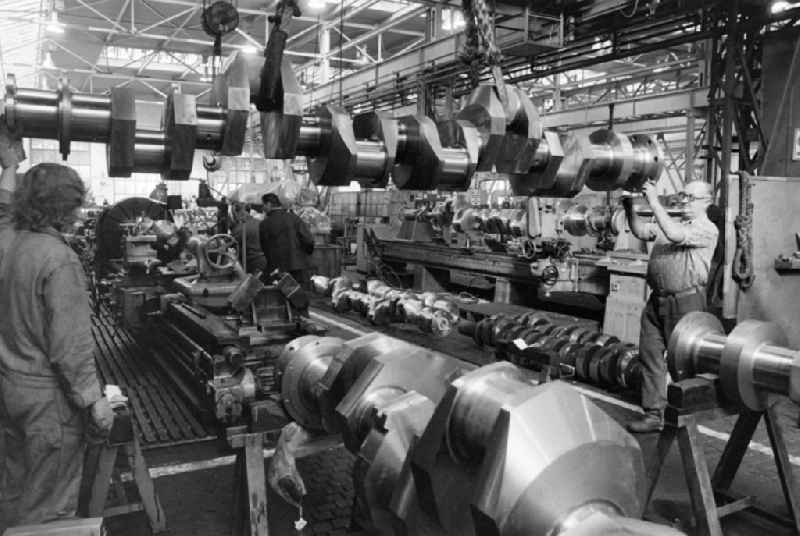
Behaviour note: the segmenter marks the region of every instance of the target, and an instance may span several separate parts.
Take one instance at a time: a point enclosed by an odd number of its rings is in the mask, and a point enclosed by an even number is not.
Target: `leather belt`
[[[4,364],[0,364],[0,375],[19,384],[24,386],[59,387],[61,386],[58,377],[54,375],[50,376],[40,375],[36,375],[10,369]]]
[[[679,298],[689,296],[695,294],[700,293],[704,290],[699,287],[693,287],[677,292],[654,292],[655,296],[662,299],[669,298]]]

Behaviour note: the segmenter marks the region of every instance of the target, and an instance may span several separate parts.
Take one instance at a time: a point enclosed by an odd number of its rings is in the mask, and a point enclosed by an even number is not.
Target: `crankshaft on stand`
[[[787,340],[785,333],[774,323],[752,320],[746,320],[740,323],[726,336],[720,321],[710,313],[694,312],[684,316],[674,329],[669,341],[668,354],[668,365],[673,379],[680,380],[705,372],[717,374],[725,396],[750,410],[760,412],[767,408],[770,394],[787,396],[796,403],[800,403],[800,351],[786,348]]]
[[[279,359],[281,394],[289,416],[311,433],[340,433],[356,460],[354,472],[359,522],[371,533],[381,534],[533,536],[616,533],[658,535],[679,534],[672,529],[640,521],[645,480],[642,454],[637,442],[606,414],[569,386],[558,381],[535,387],[526,372],[505,361],[478,368],[457,359],[380,334],[374,333],[348,341],[333,338],[303,337],[289,344]]]

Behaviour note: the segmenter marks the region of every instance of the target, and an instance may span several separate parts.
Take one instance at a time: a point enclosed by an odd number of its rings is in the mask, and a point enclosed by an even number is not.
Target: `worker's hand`
[[[0,120],[0,165],[3,169],[16,168],[26,157],[24,149],[22,145],[22,140],[18,133],[11,132],[8,128],[4,120]]]
[[[88,433],[91,438],[98,439],[105,439],[110,434],[114,419],[114,412],[108,399],[105,396],[100,398],[91,406],[89,414]]]
[[[647,180],[643,186],[643,193],[648,202],[653,203],[654,201],[658,201],[658,194],[655,181]]]

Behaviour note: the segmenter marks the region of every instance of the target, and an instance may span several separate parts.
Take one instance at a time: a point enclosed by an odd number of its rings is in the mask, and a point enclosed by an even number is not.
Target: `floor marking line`
[[[201,460],[183,463],[162,465],[149,468],[150,475],[153,479],[228,466],[234,464],[236,459],[236,455],[227,455],[205,460]],[[338,435],[334,435],[315,440],[299,447],[295,452],[295,458],[298,459],[314,455],[332,449],[342,447],[341,437]],[[266,448],[262,450],[265,459],[272,458],[275,453],[275,448]]]

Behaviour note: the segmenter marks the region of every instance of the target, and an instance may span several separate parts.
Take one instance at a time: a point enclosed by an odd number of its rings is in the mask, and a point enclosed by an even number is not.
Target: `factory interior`
[[[800,343],[800,2],[773,0],[0,0],[0,165],[0,533],[6,536],[382,535],[386,536],[800,535]],[[18,368],[35,354],[43,367],[40,376]],[[86,386],[79,397],[70,371],[80,368]],[[35,438],[57,436],[47,451]]]

